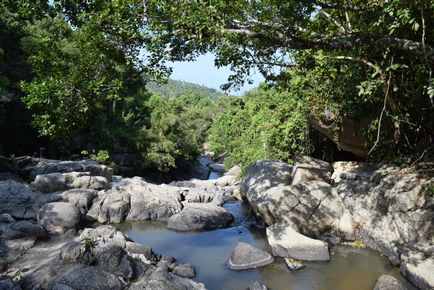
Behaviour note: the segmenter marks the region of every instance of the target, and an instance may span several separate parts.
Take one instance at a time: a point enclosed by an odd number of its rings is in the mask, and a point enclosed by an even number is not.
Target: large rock
[[[236,270],[242,270],[261,267],[269,264],[274,261],[273,257],[267,252],[263,250],[254,247],[248,244],[243,242],[239,242],[234,249],[229,259],[228,264],[229,268]]]
[[[91,207],[86,216],[87,219],[94,220],[102,224],[107,223],[119,223],[124,221],[130,209],[130,197],[129,193],[125,192],[119,192],[115,190],[111,190],[107,192],[102,192],[95,198]]]
[[[95,160],[68,161],[56,160],[41,158],[36,158],[28,156],[18,157],[12,160],[16,170],[24,174],[28,174],[32,177],[39,175],[54,173],[81,172],[88,172],[92,175],[105,177],[106,179],[110,181],[113,174],[113,169],[107,166],[98,164]]]
[[[181,195],[186,202],[191,203],[212,203],[218,205],[222,205],[225,201],[225,196],[226,192],[217,188],[213,187],[215,188],[206,189],[186,188],[181,192]]]
[[[227,191],[227,187],[235,185],[237,181],[236,180],[236,176],[232,175],[225,175],[216,179],[204,180],[196,179],[192,179],[185,181],[175,181],[170,183],[169,185],[187,188],[196,188],[205,190],[216,191],[216,190],[221,191]]]
[[[330,234],[334,236],[340,236],[344,239],[349,240],[354,240],[354,227],[351,214],[347,211],[341,199],[331,185],[322,181],[311,181],[306,183],[302,183],[295,185],[280,185],[269,189],[263,193],[261,202],[256,202],[256,214],[260,216],[266,224],[283,223],[287,224],[303,234],[320,238],[326,234]]]
[[[427,256],[420,252],[412,250],[405,250],[403,254],[400,269],[401,273],[410,281],[420,289],[434,289],[434,254],[432,251],[430,256]]]
[[[140,178],[137,177],[133,178],[125,178],[113,185],[113,188],[98,195],[95,199],[91,208],[87,214],[89,217],[101,223],[107,223],[111,222],[118,223],[124,220],[166,220],[171,216],[181,211],[182,207],[181,200],[181,195],[182,189],[174,186],[149,184]]]
[[[16,221],[6,224],[0,223],[0,230],[3,237],[7,239],[17,239],[26,237],[45,238],[47,234],[44,228],[40,225],[34,223],[30,221]]]
[[[304,236],[285,224],[274,224],[266,228],[267,238],[274,255],[282,257],[288,257],[299,260],[306,261],[329,261],[330,257],[327,243]]]
[[[205,286],[201,283],[197,283],[189,279],[183,278],[169,273],[165,267],[160,267],[150,273],[137,282],[132,284],[129,290],[141,290],[145,289],[160,290],[197,290],[206,290]]]
[[[204,204],[198,203],[188,203],[181,212],[173,216],[168,219],[167,228],[174,229],[179,231],[200,230],[210,230],[224,227],[229,225],[234,219],[233,215],[223,208],[209,203]]]
[[[31,185],[35,190],[40,191],[46,193],[58,191],[61,191],[67,189],[66,178],[63,174],[59,173],[49,173],[51,174],[37,175],[35,179],[31,184]]]
[[[195,272],[194,268],[192,264],[182,264],[175,266],[175,267],[172,272],[174,274],[181,277],[188,278],[194,278],[195,274]]]
[[[335,188],[354,219],[354,223],[357,224],[358,234],[370,248],[380,251],[390,259],[393,264],[397,265],[401,263],[401,254],[405,248],[418,248],[422,254],[429,256],[433,253],[424,253],[424,249],[434,248],[434,197],[428,193],[428,189],[434,177],[434,171],[431,166],[426,167],[422,166],[411,168],[402,168],[384,165],[380,167],[375,165],[353,162],[335,162],[334,167],[334,173],[332,177]]]
[[[66,190],[66,189],[81,188],[85,188],[97,190],[105,190],[110,188],[110,184],[106,178],[101,176],[93,176],[86,172],[71,172],[67,173],[51,173],[47,174],[37,175],[35,179],[31,185],[35,190],[47,193]]]
[[[12,180],[5,181],[0,181],[0,212],[6,213],[10,214],[13,218],[22,219],[35,219],[37,214],[38,209],[34,208],[36,201],[40,199],[44,195],[39,192],[34,191],[29,185],[23,182],[19,182]]]
[[[123,289],[125,285],[118,277],[99,268],[94,266],[86,266],[78,265],[62,273],[54,278],[49,284],[48,289],[72,289],[79,290],[96,289],[115,290],[119,290]]]
[[[373,290],[407,290],[407,289],[400,281],[393,277],[388,275],[381,275],[378,279],[375,285]]]
[[[257,206],[257,205],[268,198],[266,191],[273,187],[281,185],[289,185],[291,182],[291,178],[292,166],[280,161],[264,160],[257,160],[248,167],[241,181],[240,186],[241,194],[250,204],[255,211]]]
[[[118,245],[108,245],[110,246],[99,247],[92,251],[96,258],[96,265],[100,268],[107,272],[114,274],[116,276],[121,277],[125,279],[131,279],[133,276],[133,266],[124,248]]]
[[[62,193],[62,196],[65,200],[74,205],[79,209],[82,214],[86,214],[87,212],[90,208],[92,204],[93,199],[98,195],[97,191],[92,189],[72,189]]]
[[[180,200],[180,192],[179,188],[163,185],[156,185],[144,182],[139,182],[126,187],[131,187],[131,195],[130,193],[131,208],[127,217],[127,220],[166,220],[173,215],[181,211],[182,207]]]
[[[292,180],[292,184],[296,184],[310,181],[319,180],[329,183],[332,175],[333,169],[332,165],[330,163],[308,156],[296,156],[295,161],[291,176]]]
[[[81,214],[79,210],[73,205],[69,203],[65,202],[54,202],[45,204],[40,210],[38,214],[38,222],[44,226],[48,231],[57,232],[63,232],[69,229],[77,227],[81,220]]]

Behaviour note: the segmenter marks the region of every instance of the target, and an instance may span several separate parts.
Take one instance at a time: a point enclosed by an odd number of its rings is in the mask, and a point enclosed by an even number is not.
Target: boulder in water
[[[269,264],[274,261],[273,257],[267,252],[263,250],[254,247],[248,244],[243,242],[239,242],[234,249],[229,260],[227,264],[231,269],[236,270],[242,270],[261,267]]]
[[[373,290],[407,290],[407,288],[397,279],[389,275],[384,275],[383,273],[378,279],[375,285]]]
[[[299,233],[287,225],[283,224],[274,224],[266,228],[266,230],[268,241],[272,249],[274,255],[282,257],[287,257],[304,261],[329,261],[330,257],[327,243],[307,237]]]
[[[195,272],[194,268],[192,264],[179,264],[181,265],[176,265],[172,272],[174,274],[181,277],[188,278],[194,278],[195,274]]]

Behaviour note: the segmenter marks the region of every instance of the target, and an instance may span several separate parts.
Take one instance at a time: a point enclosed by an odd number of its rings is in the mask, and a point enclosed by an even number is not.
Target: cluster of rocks
[[[204,285],[187,278],[194,278],[194,268],[188,264],[176,265],[174,258],[155,254],[150,247],[136,243],[122,233],[110,226],[102,226],[95,228],[85,228],[78,236],[72,231],[48,242],[36,245],[21,259],[15,263],[13,267],[6,272],[7,275],[14,276],[18,274],[22,277],[17,284],[9,279],[0,283],[0,290],[7,283],[19,289],[23,288],[28,289],[111,289],[115,290],[128,289],[205,289]]]
[[[174,258],[156,255],[150,247],[135,243],[125,235],[104,224],[127,221],[159,220],[167,222],[169,228],[181,231],[194,230],[206,230],[229,226],[234,218],[222,205],[230,199],[235,187],[235,174],[229,174],[205,184],[199,184],[194,180],[185,183],[155,185],[138,178],[124,178],[113,175],[113,170],[92,160],[74,161],[63,161],[26,157],[20,157],[12,160],[5,160],[9,163],[5,168],[14,170],[18,175],[5,173],[0,176],[0,281],[0,289],[78,289],[205,289],[204,285],[190,280],[196,275],[193,266],[189,264],[176,265]],[[29,184],[18,176],[34,180]],[[92,223],[96,228],[82,228]],[[17,284],[8,277],[19,279]]]
[[[389,257],[394,265],[400,265],[401,273],[420,289],[432,289],[434,285],[434,224],[434,196],[428,192],[433,180],[434,172],[432,168],[423,168],[401,169],[394,167],[376,167],[366,164],[351,162],[337,162],[332,164],[306,156],[296,157],[294,166],[279,161],[265,160],[257,160],[249,166],[240,184],[241,195],[251,206],[253,212],[264,224],[273,255],[285,258],[289,269],[298,269],[304,266],[298,261],[330,261],[329,245],[359,239],[371,248],[379,251]]]
[[[249,203],[259,223],[265,226],[272,254],[245,243],[237,244],[227,264],[232,270],[242,270],[264,266],[273,262],[276,256],[284,258],[289,269],[296,270],[304,267],[303,261],[330,261],[329,245],[359,239],[370,247],[383,253],[396,265],[400,265],[401,273],[420,289],[434,288],[434,232],[434,199],[432,191],[433,168],[402,169],[393,167],[378,167],[352,162],[337,162],[332,164],[306,156],[299,156],[293,166],[280,161],[258,160],[249,166],[239,185],[235,179],[240,173],[240,167],[233,168],[220,178],[213,180],[194,179],[159,185],[149,183],[139,177],[125,178],[113,175],[113,170],[92,160],[74,161],[63,161],[26,157],[11,159],[0,158],[0,168],[12,169],[21,176],[33,180],[30,184],[10,173],[0,174],[0,273],[0,289],[131,289],[205,289],[204,285],[191,280],[196,274],[191,264],[176,264],[174,258],[155,254],[150,247],[136,243],[120,232],[105,224],[133,221],[155,220],[166,221],[168,228],[180,231],[210,230],[228,226],[234,221],[234,216],[221,205],[237,196]],[[382,275],[374,289],[398,289],[403,286],[393,277]],[[256,282],[248,289],[266,289],[266,285]],[[205,164],[217,170],[222,170],[220,164]],[[7,279],[20,277],[18,282]],[[91,223],[95,228],[84,228]]]

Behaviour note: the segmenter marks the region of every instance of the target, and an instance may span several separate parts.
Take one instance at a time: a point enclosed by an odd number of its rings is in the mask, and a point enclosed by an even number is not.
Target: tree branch
[[[434,50],[430,47],[422,44],[422,43],[407,39],[395,38],[383,35],[371,35],[355,34],[351,33],[337,36],[338,40],[331,38],[335,41],[329,41],[325,39],[315,40],[308,39],[294,35],[288,35],[276,37],[259,32],[253,31],[246,28],[231,28],[229,29],[225,29],[226,32],[245,36],[250,38],[268,42],[272,44],[287,48],[298,49],[315,49],[332,50],[353,48],[362,45],[380,45],[409,53],[413,55],[424,57],[429,61],[434,63]]]

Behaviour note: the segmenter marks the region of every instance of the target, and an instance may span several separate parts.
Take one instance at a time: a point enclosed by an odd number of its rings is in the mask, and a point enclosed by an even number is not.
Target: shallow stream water
[[[251,225],[252,219],[248,209],[240,202],[226,204],[225,207],[235,215],[235,221],[232,227],[228,228],[202,232],[178,232],[167,229],[165,223],[152,221],[119,224],[119,228],[137,242],[151,246],[156,253],[172,256],[176,258],[178,263],[190,263],[195,266],[196,274],[195,281],[204,283],[207,289],[214,290],[239,290],[244,289],[255,281],[262,281],[270,290],[372,290],[378,277],[382,274],[388,274],[398,278],[411,290],[416,289],[402,277],[397,268],[392,267],[387,258],[369,249],[358,249],[346,246],[339,246],[331,248],[331,262],[305,262],[306,268],[293,272],[288,270],[283,259],[279,258],[273,263],[261,268],[242,271],[234,271],[228,268],[226,264],[235,245],[241,241],[246,242],[254,246],[271,252],[266,237],[264,229],[259,229]]]

